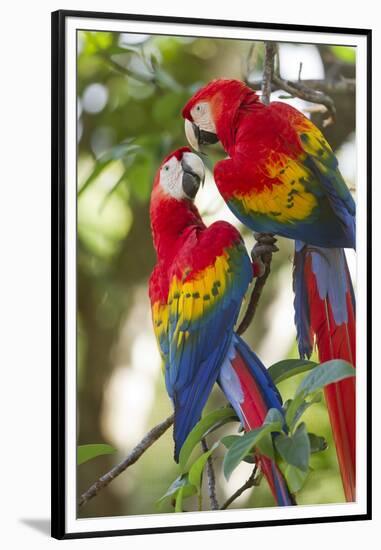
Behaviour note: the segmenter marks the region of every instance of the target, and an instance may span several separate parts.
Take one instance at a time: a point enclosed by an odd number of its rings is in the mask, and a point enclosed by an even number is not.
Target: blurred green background
[[[118,450],[116,454],[97,458],[78,467],[78,494],[125,456],[149,429],[172,412],[161,374],[159,357],[152,329],[147,289],[148,278],[155,262],[151,238],[148,208],[151,187],[155,172],[164,156],[186,143],[180,110],[195,90],[213,78],[224,77],[245,79],[249,82],[261,79],[264,44],[237,40],[141,35],[105,32],[78,32],[77,92],[78,96],[78,268],[78,444],[109,443]],[[173,459],[172,433],[170,429],[138,462],[79,511],[79,517],[92,517],[158,513],[156,502],[180,473]],[[254,322],[244,337],[268,366],[285,357],[297,357],[293,316],[291,279],[293,243],[280,238],[280,251],[273,257],[272,274],[268,281]],[[281,76],[296,80],[302,65],[301,79],[323,79],[328,83],[344,78],[355,78],[355,48],[284,43],[279,45]],[[325,436],[329,444],[328,450],[312,457],[312,471],[297,500],[301,504],[332,503],[344,500],[325,404],[320,402],[307,412],[306,420],[309,431]],[[337,105],[337,123],[324,129],[324,133],[337,153],[343,175],[352,190],[355,185],[355,94],[353,89],[331,94]],[[223,218],[235,224],[243,234],[250,250],[253,244],[252,236],[235,220],[218,195],[212,179],[213,164],[224,155],[217,145],[205,159],[208,170],[207,182],[196,202],[207,223]],[[220,473],[222,451],[216,451],[217,495],[221,503],[245,481],[252,471],[249,465],[241,464],[227,484]],[[260,487],[243,494],[232,506],[241,508],[274,505],[264,480]],[[322,126],[323,115],[304,101],[284,98],[284,93],[271,94],[308,113],[318,125]],[[279,384],[283,399],[290,398],[300,380],[296,378]],[[207,411],[225,402],[217,387],[207,404]],[[349,255],[350,268],[354,277],[354,259]],[[173,511],[168,502],[159,511]],[[236,429],[228,426],[226,434]],[[185,508],[193,509],[191,500]]]

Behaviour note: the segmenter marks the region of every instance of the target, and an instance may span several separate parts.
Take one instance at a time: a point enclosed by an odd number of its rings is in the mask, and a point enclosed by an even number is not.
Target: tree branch
[[[123,75],[134,79],[144,84],[152,83],[155,84],[155,78],[154,74],[146,77],[139,74],[130,70],[126,67],[121,65],[106,55],[101,55],[105,62],[109,64],[114,70]]]
[[[273,74],[273,83],[279,88],[287,92],[293,96],[314,103],[324,105],[329,113],[331,118],[331,122],[335,121],[336,114],[336,110],[334,102],[330,96],[320,91],[313,90],[305,86],[303,82],[299,82],[284,80],[278,75]]]
[[[215,487],[216,483],[214,470],[213,465],[212,458],[210,455],[207,461],[208,490],[211,506],[211,510],[219,510],[219,504],[216,495]],[[205,437],[201,441],[202,449],[204,453],[209,450]]]
[[[246,482],[234,493],[227,499],[220,509],[222,510],[226,509],[244,492],[249,489],[260,484],[262,476],[260,475],[256,478],[257,469],[257,465],[255,465],[253,470],[250,476]]]
[[[247,330],[254,318],[261,294],[266,283],[268,277],[271,271],[271,264],[272,254],[267,255],[267,254],[263,256],[263,261],[265,268],[264,272],[262,276],[257,278],[252,292],[249,301],[245,314],[240,324],[236,330],[237,334],[241,335]]]
[[[136,446],[132,450],[126,458],[97,480],[86,492],[82,494],[77,505],[81,507],[94,497],[112,481],[128,468],[136,462],[153,443],[159,439],[174,422],[174,415],[171,415],[165,420],[150,430]]]
[[[266,105],[270,104],[271,87],[274,75],[274,61],[275,55],[277,51],[277,44],[273,42],[265,42],[265,55],[263,72],[261,101]]]
[[[261,98],[263,103],[268,104],[271,92],[278,90],[283,90],[293,97],[297,97],[306,101],[324,106],[327,112],[327,116],[322,126],[327,126],[335,121],[336,115],[336,109],[335,104],[332,98],[329,94],[338,94],[355,93],[356,85],[355,79],[351,78],[345,78],[341,76],[335,79],[329,78],[325,80],[301,79],[302,64],[300,63],[298,76],[298,80],[289,80],[281,78],[279,67],[279,59],[277,67],[274,67],[274,58],[277,52],[277,43],[273,42],[265,42],[265,57],[263,69],[263,76],[262,80],[250,81],[250,62],[252,55],[252,48],[247,58],[247,68],[245,80],[248,86],[257,91],[261,90],[262,94]]]
[[[332,81],[316,79],[301,79],[296,81],[292,80],[288,80],[289,85],[296,87],[300,85],[311,90],[319,91],[326,94],[332,93],[339,94],[355,93],[355,79],[347,78],[342,78]],[[254,91],[260,91],[262,88],[262,80],[256,80],[252,81],[248,80],[247,83]],[[273,92],[282,88],[273,81],[271,85],[271,91]]]

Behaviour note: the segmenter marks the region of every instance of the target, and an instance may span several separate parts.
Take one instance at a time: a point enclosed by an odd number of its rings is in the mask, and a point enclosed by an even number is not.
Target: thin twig
[[[282,90],[293,96],[312,103],[323,105],[326,109],[328,114],[323,125],[326,126],[334,122],[336,117],[336,108],[333,100],[329,94],[336,93],[355,93],[355,79],[348,79],[341,77],[335,81],[331,79],[321,80],[301,80],[302,64],[300,62],[297,80],[290,80],[284,79],[280,76],[279,59],[277,55],[277,44],[273,42],[265,42],[265,56],[263,74],[262,80],[258,80],[250,83],[247,76],[246,83],[254,90],[262,90],[262,94],[261,99],[264,104],[269,104],[271,91]],[[278,60],[278,64],[274,68],[274,57],[276,56]]]
[[[336,110],[334,102],[330,96],[320,91],[314,90],[307,88],[303,82],[299,82],[284,80],[279,75],[273,74],[273,81],[276,86],[294,96],[307,101],[320,104],[325,106],[330,114],[333,121],[336,115]]]
[[[250,476],[244,484],[224,502],[220,509],[222,510],[226,509],[240,496],[247,490],[255,486],[258,486],[261,480],[262,476],[260,475],[256,477],[257,469],[257,465],[255,465],[253,470]]]
[[[208,492],[212,510],[219,510],[219,504],[216,495],[215,487],[216,483],[215,475],[213,465],[212,458],[210,455],[207,461]],[[201,441],[202,449],[204,453],[209,450],[205,437]]]
[[[172,415],[150,430],[134,448],[125,459],[114,467],[108,472],[98,479],[86,492],[82,494],[77,505],[81,507],[94,497],[112,481],[130,466],[134,464],[154,442],[158,440],[174,422],[174,415]]]
[[[155,74],[146,77],[130,70],[126,67],[121,65],[106,55],[102,55],[102,58],[116,71],[123,75],[134,79],[142,83],[146,84],[151,83],[155,83]]]
[[[301,80],[301,75],[303,66],[303,62],[300,62],[299,65],[298,78],[298,82],[302,81]]]
[[[316,79],[287,80],[291,86],[295,87],[299,84],[306,88],[328,94],[332,93],[337,94],[351,94],[355,93],[356,84],[355,79],[342,77],[338,80],[331,81]],[[258,91],[262,89],[262,79],[247,82],[251,89]],[[279,86],[272,82],[271,91],[273,92],[279,89]]]

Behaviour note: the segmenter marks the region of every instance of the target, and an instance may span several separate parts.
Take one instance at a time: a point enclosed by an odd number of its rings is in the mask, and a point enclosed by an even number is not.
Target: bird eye
[[[200,111],[201,110],[201,106],[199,105],[196,106],[196,111]]]
[[[164,168],[165,171],[169,171],[169,166],[167,165],[165,165]]]

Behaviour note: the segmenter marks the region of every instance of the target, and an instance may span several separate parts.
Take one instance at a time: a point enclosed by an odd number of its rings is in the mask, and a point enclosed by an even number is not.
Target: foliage
[[[86,462],[99,456],[111,454],[115,453],[117,451],[112,446],[105,444],[89,444],[87,445],[82,445],[78,446],[77,451],[77,465],[80,465]]]
[[[78,39],[78,260],[78,371],[79,441],[110,441],[123,453],[134,443],[114,440],[107,421],[110,407],[109,384],[123,363],[129,369],[135,332],[125,325],[136,311],[132,306],[140,300],[139,321],[148,313],[147,305],[141,297],[146,295],[147,280],[154,261],[148,217],[148,205],[153,176],[165,154],[185,143],[182,119],[179,114],[184,103],[200,85],[216,77],[242,78],[252,43],[247,41],[167,36],[130,35],[116,32],[78,32]],[[90,505],[80,510],[81,516],[144,514],[155,511],[152,504],[177,475],[177,480],[168,496],[160,501],[161,511],[171,511],[173,501],[178,511],[193,497],[199,505],[198,480],[202,481],[205,457],[200,462],[189,480],[190,471],[202,454],[195,451],[205,434],[213,441],[218,434],[222,443],[210,449],[212,458],[229,451],[243,436],[238,433],[226,433],[238,421],[233,411],[225,407],[217,391],[209,399],[210,412],[221,411],[226,422],[212,424],[183,447],[179,472],[170,457],[172,450],[172,441],[170,432],[156,443],[154,452],[145,454],[126,479],[119,478],[117,490],[106,491]],[[332,441],[324,402],[318,402],[316,397],[305,397],[297,409],[308,427],[312,466],[320,475],[306,481],[308,473],[282,460],[270,434],[265,435],[256,443],[261,452],[274,455],[286,471],[290,487],[305,503],[335,501],[341,498],[336,460],[333,446],[322,452]],[[262,298],[254,329],[247,331],[247,340],[256,349],[268,331],[267,323],[268,309],[277,293],[277,274],[289,261],[287,243],[283,243],[273,262],[273,275],[267,284],[268,291]],[[287,397],[295,398],[297,381],[317,364],[292,360],[292,363],[279,362],[269,370],[285,399],[285,412],[291,404]],[[155,400],[143,413],[143,431],[170,411],[162,379],[152,377],[146,394],[155,392]],[[97,460],[90,460],[78,470],[78,491],[83,490],[113,464],[112,455],[98,455]],[[354,130],[354,121],[342,117],[352,109],[340,98],[337,107],[343,106],[339,124],[329,128],[329,141],[337,148]],[[348,77],[354,77],[354,49],[332,46],[328,53],[318,48],[325,66],[329,59],[346,65]],[[256,490],[255,506],[273,505],[265,483]],[[261,77],[262,49],[259,45],[253,59],[253,80]],[[218,148],[211,148],[205,161],[209,171],[221,154]],[[250,449],[237,468],[253,463],[253,454]],[[317,487],[322,478],[328,487],[323,496]],[[130,426],[132,418],[126,417],[123,422]],[[313,402],[314,418],[308,415]],[[300,423],[296,415],[295,431]],[[299,61],[296,57],[295,66],[298,71]],[[314,435],[317,430],[324,438]],[[122,354],[119,339],[123,341]]]
[[[224,407],[213,412],[202,418],[193,429],[182,446],[179,457],[179,464],[181,469],[184,470],[188,460],[193,450],[200,441],[210,433],[230,421],[239,421],[233,409],[230,407]]]
[[[355,375],[355,369],[348,363],[342,360],[329,361],[319,365],[311,361],[287,360],[290,377],[304,372],[309,371],[299,385],[293,398],[286,401],[282,411],[273,408],[269,410],[262,426],[247,432],[240,436],[231,434],[216,442],[210,450],[198,456],[185,472],[185,467],[188,462],[192,452],[201,439],[227,422],[239,420],[229,407],[216,410],[201,419],[191,432],[184,444],[180,456],[180,466],[182,473],[172,484],[160,501],[172,496],[175,512],[182,511],[184,500],[200,493],[203,471],[208,459],[218,447],[221,442],[227,450],[223,462],[223,472],[226,480],[242,462],[254,462],[256,452],[264,454],[275,460],[283,472],[291,492],[296,493],[302,490],[310,470],[310,455],[326,450],[327,444],[324,438],[308,431],[305,422],[299,421],[308,408],[321,400],[321,390],[327,385]],[[268,370],[282,379],[282,364],[277,363]],[[267,442],[265,446],[260,445]]]

